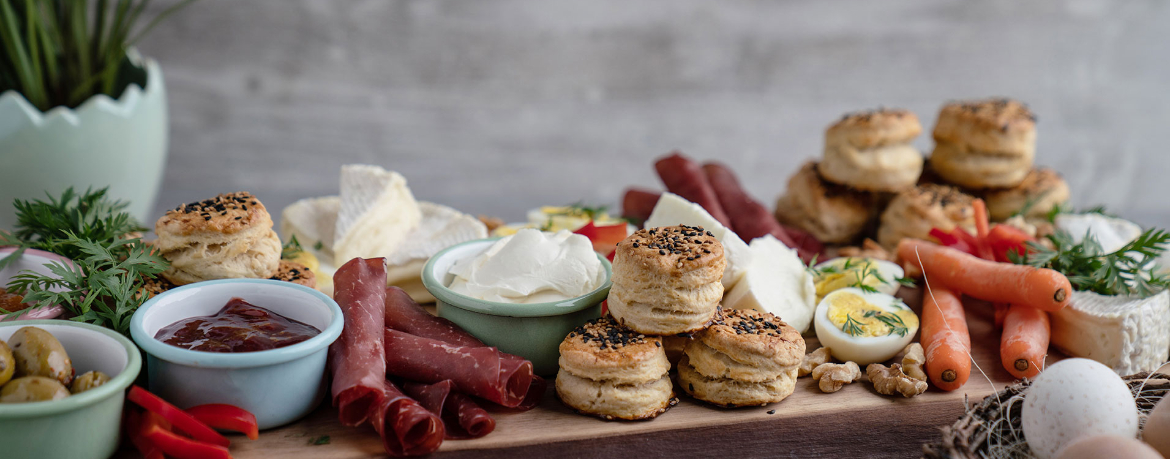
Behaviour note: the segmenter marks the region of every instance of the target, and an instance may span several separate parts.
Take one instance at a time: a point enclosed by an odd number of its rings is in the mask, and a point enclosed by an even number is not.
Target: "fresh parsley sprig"
[[[1017,264],[1053,269],[1065,274],[1075,290],[1090,291],[1104,295],[1131,295],[1148,296],[1170,287],[1170,279],[1152,272],[1150,268],[1154,260],[1170,246],[1170,232],[1159,229],[1150,229],[1142,233],[1139,237],[1113,252],[1106,253],[1097,239],[1091,233],[1087,233],[1080,243],[1075,243],[1071,235],[1063,230],[1048,236],[1054,248],[1049,248],[1035,242],[1028,242],[1028,253],[1022,255],[1014,252],[1008,254],[1010,261]]]
[[[108,245],[130,233],[144,231],[132,217],[124,211],[128,203],[118,200],[112,200],[107,197],[107,187],[96,190],[88,189],[83,193],[77,194],[71,186],[59,197],[48,196],[48,201],[36,200],[14,200],[17,217],[16,231],[9,233],[0,232],[0,246],[19,246],[17,250],[0,260],[0,270],[22,256],[25,250],[31,248],[55,253],[71,259],[82,257],[84,252],[69,240],[70,233],[78,239]]]
[[[304,249],[297,239],[295,235],[291,236],[289,241],[282,246],[281,259],[291,259],[300,255],[304,250]]]

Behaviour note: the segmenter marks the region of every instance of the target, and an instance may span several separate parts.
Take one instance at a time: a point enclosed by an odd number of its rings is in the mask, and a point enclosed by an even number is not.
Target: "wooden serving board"
[[[1002,368],[998,354],[999,332],[994,329],[991,306],[968,302],[967,313],[975,361],[988,378],[973,367],[971,380],[960,390],[948,393],[933,388],[926,393],[909,399],[877,394],[868,382],[858,381],[833,394],[821,393],[812,378],[799,378],[795,393],[779,403],[763,407],[722,409],[700,403],[681,394],[679,404],[653,421],[609,422],[576,414],[562,405],[551,388],[540,406],[528,412],[495,414],[497,425],[494,432],[477,440],[446,440],[435,457],[592,457],[605,455],[665,457],[920,457],[922,443],[935,439],[939,426],[948,425],[961,416],[966,406],[1010,384],[1014,378]],[[385,455],[379,438],[372,427],[346,428],[337,423],[337,411],[324,403],[312,415],[292,425],[262,433],[257,442],[233,436],[232,454],[234,458],[331,459],[379,457]],[[920,305],[917,290],[902,289],[902,295],[910,305]],[[311,445],[310,440],[327,434],[329,444]],[[808,351],[816,349],[816,339],[809,339]],[[1049,363],[1060,358],[1050,355]]]

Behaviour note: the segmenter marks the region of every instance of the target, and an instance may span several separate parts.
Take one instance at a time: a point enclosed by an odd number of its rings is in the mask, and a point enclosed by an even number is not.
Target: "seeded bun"
[[[723,295],[722,277],[726,262],[722,245],[711,233],[700,227],[673,226],[639,230],[618,244],[613,264],[613,284],[608,299],[610,313],[620,323],[640,333],[655,335],[667,335],[692,332],[706,327],[714,316]]]
[[[270,279],[294,283],[316,289],[316,283],[315,274],[307,267],[299,263],[283,259],[280,260],[278,270]]]
[[[1051,169],[1045,168],[1036,168],[1031,170],[1021,183],[1016,187],[1004,189],[991,189],[984,191],[983,198],[987,206],[991,219],[995,221],[1002,221],[1023,211],[1024,218],[1043,218],[1055,207],[1068,201],[1070,194],[1069,186],[1059,173]]]
[[[697,399],[721,406],[738,406],[759,405],[781,401],[794,391],[798,367],[805,353],[806,345],[799,332],[772,314],[753,310],[733,310],[723,310],[718,319],[711,327],[696,334],[695,339],[686,344],[685,355],[678,365],[680,383],[685,391]]]
[[[882,215],[878,235],[878,242],[890,251],[896,248],[899,241],[904,238],[928,239],[931,228],[937,228],[949,232],[957,226],[974,233],[974,211],[971,205],[974,198],[951,186],[932,184],[924,184],[898,194],[890,203]]]
[[[671,368],[659,337],[644,335],[622,326],[609,317],[593,320],[570,333],[559,346],[560,355],[559,364],[561,369],[578,376],[596,380],[611,380],[620,384],[637,384],[657,380]]]
[[[877,216],[876,196],[844,186],[825,181],[818,172],[819,168],[817,162],[807,162],[796,174],[789,179],[786,193],[779,198],[776,205],[775,216],[781,223],[801,229],[810,233],[820,241],[829,244],[845,244],[856,240]]]
[[[668,374],[670,367],[659,338],[638,333],[607,317],[593,320],[571,332],[560,345],[559,371],[555,384],[558,396],[569,407],[581,413],[608,419],[638,420],[656,417],[678,402]]]
[[[873,111],[848,114],[826,131],[824,156],[819,166],[820,175],[827,181],[865,191],[895,192],[914,186],[922,171],[924,159],[922,154],[909,143],[922,131],[916,115],[908,111],[897,109],[880,109]]]
[[[1020,184],[1033,166],[1035,151],[1035,116],[1023,103],[1008,99],[988,99],[984,100],[948,103],[941,110],[933,135],[936,145],[931,157],[931,165],[938,174],[949,183],[972,189],[1013,187]]]
[[[156,222],[155,231],[158,237],[155,247],[172,265],[161,275],[177,286],[201,281],[231,278],[271,278],[279,266],[281,243],[272,227],[273,223],[264,205],[248,192],[235,192],[199,202],[183,205],[169,211]]]

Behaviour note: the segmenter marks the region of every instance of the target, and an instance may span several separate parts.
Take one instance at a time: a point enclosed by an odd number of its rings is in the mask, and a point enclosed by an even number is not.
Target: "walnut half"
[[[827,393],[832,393],[840,390],[843,386],[861,378],[862,375],[859,366],[854,362],[850,361],[843,364],[826,363],[819,365],[811,372],[813,378],[819,380],[819,387],[822,392]]]
[[[817,366],[827,363],[831,361],[831,353],[829,348],[825,347],[821,347],[814,351],[805,355],[798,369],[798,377],[803,377],[812,373]]]
[[[926,382],[917,380],[906,375],[902,370],[902,365],[896,363],[889,367],[876,363],[868,366],[866,371],[869,379],[874,385],[875,390],[879,393],[885,395],[901,394],[905,397],[911,397],[925,392],[928,386]]]
[[[900,359],[904,373],[911,378],[921,381],[927,381],[927,375],[923,372],[923,367],[925,360],[923,346],[919,343],[911,343],[905,347],[901,353]]]

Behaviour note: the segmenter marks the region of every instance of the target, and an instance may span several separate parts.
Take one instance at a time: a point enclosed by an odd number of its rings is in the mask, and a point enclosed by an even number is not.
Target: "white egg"
[[[902,285],[896,280],[905,276],[903,268],[897,264],[889,261],[871,258],[860,258],[840,257],[825,261],[814,266],[814,270],[820,273],[814,279],[818,296],[822,297],[838,289],[855,284],[860,280],[863,284],[871,286],[879,292],[890,295],[894,295]]]
[[[911,342],[919,327],[919,318],[902,301],[888,294],[863,291],[858,288],[848,287],[831,292],[818,304],[814,318],[815,330],[821,345],[829,348],[834,358],[843,361],[852,361],[863,367],[869,363],[883,362],[893,357]]]
[[[1046,368],[1036,379],[1026,393],[1022,413],[1022,425],[1025,437],[1033,453],[1040,459],[1051,459],[1066,445],[1081,438],[1093,435],[1109,434],[1135,438],[1139,428],[1138,411],[1132,395],[1126,383],[1107,366],[1092,360],[1080,358],[1064,359]]]

